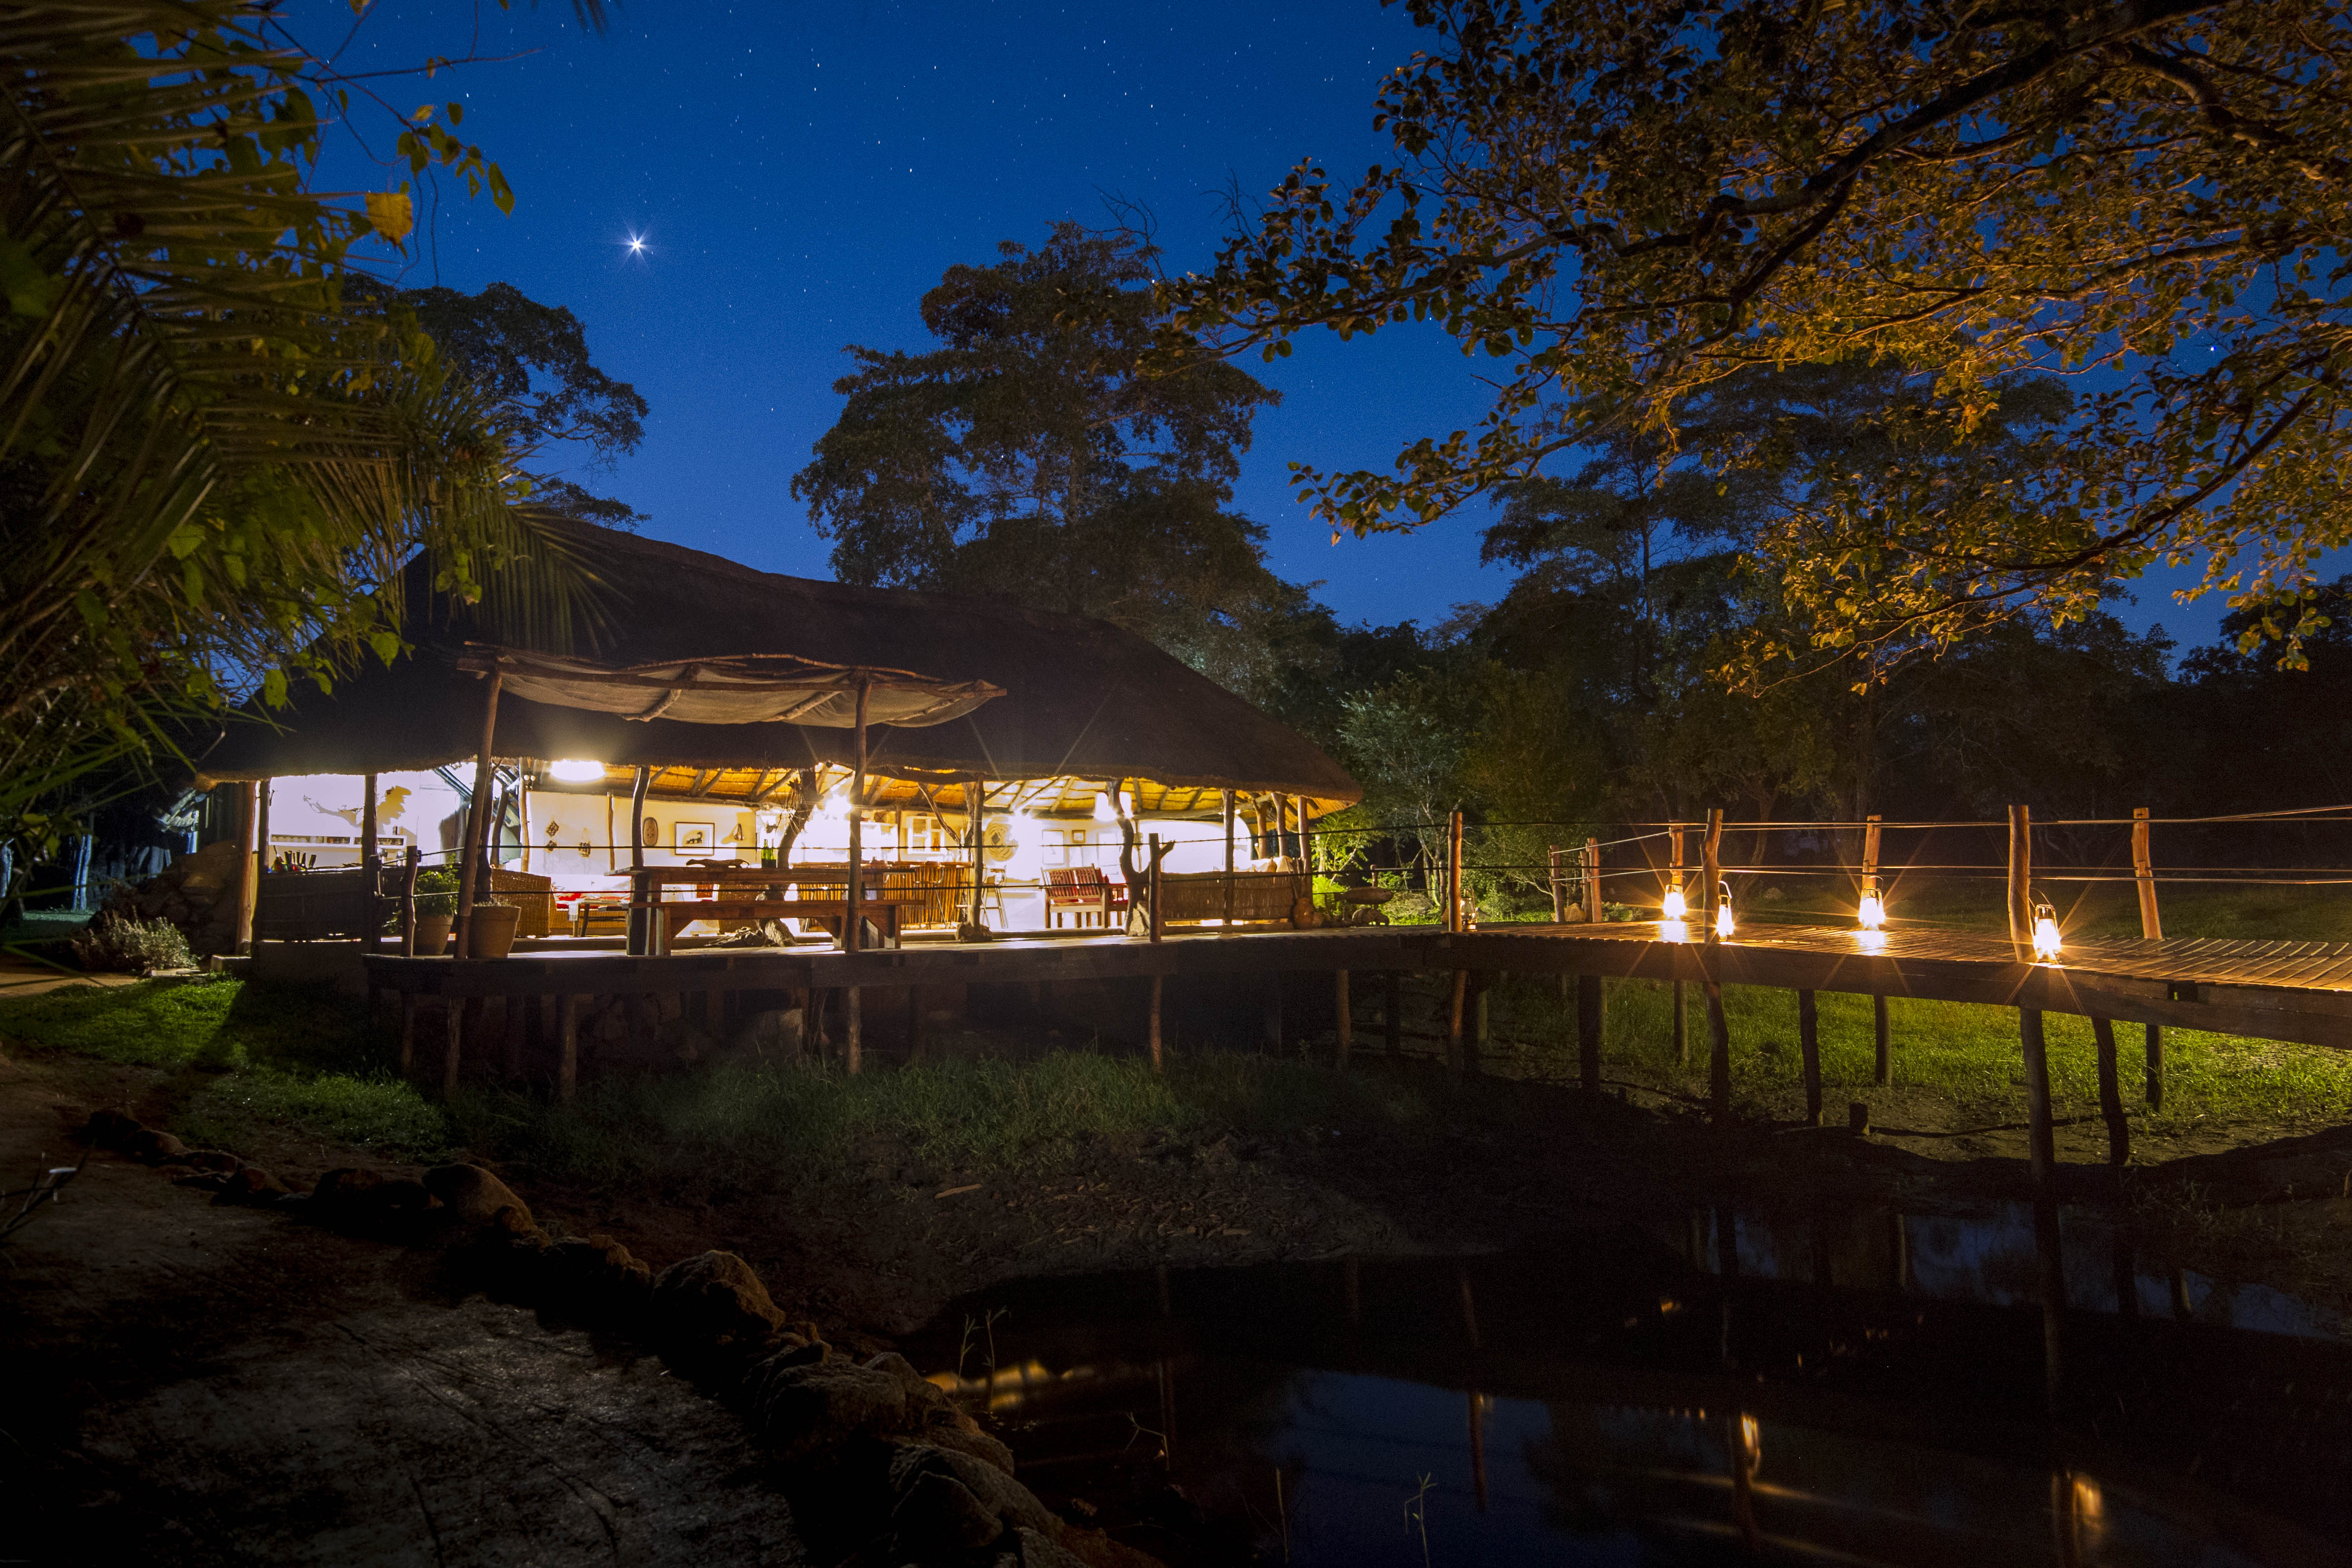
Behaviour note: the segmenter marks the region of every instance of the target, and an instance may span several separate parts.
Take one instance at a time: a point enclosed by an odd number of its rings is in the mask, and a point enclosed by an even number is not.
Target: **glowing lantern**
[[[1734,926],[1730,893],[1727,883],[1719,883],[1715,924],[1715,935],[1719,939],[1729,939],[1733,934]]]
[[[1857,920],[1864,931],[1876,932],[1883,928],[1885,919],[1884,904],[1880,895],[1874,890],[1864,893],[1860,901]]]
[[[2060,929],[2052,905],[2045,900],[2035,903],[2033,914],[2032,945],[2037,959],[2047,961],[2055,959],[2060,954],[2062,944]]]
[[[1662,912],[1663,919],[1667,922],[1683,922],[1687,915],[1686,897],[1678,883],[1667,889],[1664,898]]]
[[[605,766],[603,762],[592,759],[567,758],[551,761],[547,768],[547,776],[560,782],[581,783],[601,781],[605,775]]]

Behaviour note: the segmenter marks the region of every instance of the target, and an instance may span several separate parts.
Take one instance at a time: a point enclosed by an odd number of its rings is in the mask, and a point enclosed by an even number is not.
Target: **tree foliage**
[[[2346,0],[2072,0],[2020,9],[1890,0],[1407,0],[1435,42],[1382,85],[1376,110],[1399,155],[1350,185],[1302,163],[1206,273],[1168,287],[1167,363],[1257,348],[1272,358],[1310,328],[1351,334],[1433,320],[1503,372],[1483,425],[1406,445],[1392,472],[1299,473],[1301,491],[1333,525],[1362,531],[1427,524],[1470,495],[1537,476],[1547,458],[1626,428],[1668,442],[1688,401],[1755,367],[1895,361],[1920,376],[1923,394],[1874,413],[1875,464],[1818,475],[1809,503],[1754,538],[1794,620],[1746,642],[1737,669],[1754,682],[1783,660],[1854,654],[1875,669],[2028,612],[2062,623],[2092,614],[2110,583],[2161,562],[2194,564],[2242,610],[2246,638],[2284,637],[2288,660],[2320,622],[2313,557],[2352,538],[2343,486],[2352,100],[2342,89],[2352,37]],[[2000,468],[1952,463],[2018,376],[2070,377],[2068,419],[2020,433]]]
[[[396,246],[413,226],[407,186],[362,197],[321,194],[309,184],[326,122],[352,108],[331,68],[291,43],[273,6],[256,0],[116,0],[107,5],[8,8],[0,14],[0,52],[11,77],[0,120],[0,827],[81,773],[142,751],[173,716],[213,708],[246,681],[281,696],[290,674],[327,682],[348,658],[397,654],[398,564],[420,547],[433,551],[441,587],[512,617],[568,615],[567,573],[520,501],[492,407],[446,373],[407,316],[346,308],[341,281],[370,242]],[[397,116],[396,156],[413,176],[436,170],[510,202],[497,169],[453,131],[462,107]]]
[[[1139,359],[1151,334],[1151,252],[1128,235],[1096,234],[1062,223],[1035,251],[1007,241],[993,266],[954,266],[921,301],[921,320],[939,346],[923,353],[850,347],[858,370],[835,384],[846,403],[792,487],[833,545],[833,567],[842,580],[995,594],[1108,620],[1147,635],[1236,690],[1259,690],[1278,674],[1277,650],[1307,608],[1305,591],[1279,580],[1263,563],[1264,528],[1229,507],[1254,414],[1278,396],[1236,368],[1206,363],[1167,377],[1139,374]]]

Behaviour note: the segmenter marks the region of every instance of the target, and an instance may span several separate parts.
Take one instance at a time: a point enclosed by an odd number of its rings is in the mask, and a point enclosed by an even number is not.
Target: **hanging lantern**
[[[1664,894],[1662,911],[1663,919],[1667,922],[1683,922],[1687,916],[1687,904],[1685,894],[1678,880]]]
[[[2053,907],[2045,900],[2036,900],[2033,908],[2032,943],[2036,959],[2053,962],[2058,956],[2062,946],[2061,934]]]
[[[1730,893],[1727,882],[1719,882],[1715,923],[1715,934],[1718,939],[1728,940],[1733,934],[1734,926]]]
[[[551,761],[547,766],[547,776],[559,782],[582,783],[601,781],[605,774],[605,764],[593,759],[564,758]]]
[[[1858,912],[1858,923],[1865,932],[1878,932],[1884,927],[1885,917],[1883,900],[1874,888],[1864,892],[1861,898]]]

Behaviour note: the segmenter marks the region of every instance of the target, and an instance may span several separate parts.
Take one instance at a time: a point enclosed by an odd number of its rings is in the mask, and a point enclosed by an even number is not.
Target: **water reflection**
[[[2343,1561],[2331,1542],[2352,1537],[2352,1497],[2334,1483],[2352,1459],[2352,1358],[2324,1313],[2275,1291],[2140,1274],[2109,1237],[2071,1222],[2065,1237],[2067,1378],[2050,1419],[2032,1213],[2022,1204],[1966,1218],[1866,1214],[1842,1227],[1775,1227],[1725,1211],[1699,1210],[1675,1225],[1574,1238],[1529,1253],[1457,1260],[1381,1260],[1026,1282],[958,1306],[915,1351],[931,1365],[954,1365],[967,1321],[992,1312],[995,1364],[941,1377],[992,1411],[1043,1495],[1088,1497],[1120,1537],[1174,1563],[1253,1562],[1349,1565],[1808,1562],[1862,1563],[2249,1564]]]

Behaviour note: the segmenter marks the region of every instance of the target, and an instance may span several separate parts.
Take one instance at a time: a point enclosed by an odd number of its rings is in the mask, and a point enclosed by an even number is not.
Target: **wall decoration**
[[[708,852],[715,846],[715,825],[708,822],[689,822],[681,821],[675,824],[675,847],[679,852]]]

